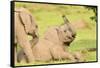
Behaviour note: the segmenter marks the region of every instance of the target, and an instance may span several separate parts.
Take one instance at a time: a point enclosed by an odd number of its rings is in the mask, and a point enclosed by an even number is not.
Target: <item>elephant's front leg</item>
[[[75,60],[76,58],[78,62],[85,62],[86,60],[84,56],[81,52],[74,52],[73,55],[75,58]]]
[[[19,25],[20,28],[18,28],[16,29],[16,33],[17,37],[16,35],[17,39],[17,40],[19,44],[23,50],[28,59],[29,63],[30,62],[34,61],[34,58],[32,50],[31,45],[28,38],[27,34],[26,34],[24,29],[23,26]]]
[[[64,59],[68,59],[72,62],[77,62],[77,60],[75,58],[71,53],[67,52],[63,52],[63,54],[62,55]]]
[[[54,46],[56,47],[51,48],[51,52],[53,56],[54,59],[68,59],[72,61],[70,62],[76,62],[77,61],[71,53],[65,51],[63,47],[61,46]]]

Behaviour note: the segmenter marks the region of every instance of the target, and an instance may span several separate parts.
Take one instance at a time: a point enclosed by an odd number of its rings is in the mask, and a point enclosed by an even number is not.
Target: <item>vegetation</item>
[[[75,30],[77,31],[77,35],[75,40],[73,41],[75,42],[72,42],[69,48],[70,51],[72,52],[87,48],[96,48],[96,40],[97,42],[96,35],[96,23],[97,23],[96,21],[91,19],[90,17],[95,17],[95,19],[97,18],[95,13],[96,11],[95,12],[91,9],[96,9],[94,6],[93,8],[88,10],[86,7],[82,6],[65,5],[58,5],[48,4],[50,5],[46,4],[26,3],[22,3],[16,2],[15,6],[18,7],[24,7],[28,9],[33,15],[35,19],[35,20],[39,27],[39,31],[40,37],[42,37],[44,32],[45,32],[45,31],[49,26],[60,25],[62,22],[63,24],[62,14],[65,14],[67,18],[68,18],[71,23],[73,23],[78,20],[81,20],[82,19],[86,21],[86,23],[84,24],[89,25],[84,28],[79,29]],[[28,65],[33,64],[31,65],[46,64],[62,63],[68,63],[69,61],[64,60],[60,60],[58,61],[42,62],[35,62],[28,64],[23,61],[22,63],[18,63],[16,64],[17,66],[22,65]],[[91,61],[96,61],[96,51],[92,52],[90,52],[86,51],[86,57],[85,55],[86,61],[86,62]],[[81,25],[79,24],[78,24],[79,26]]]

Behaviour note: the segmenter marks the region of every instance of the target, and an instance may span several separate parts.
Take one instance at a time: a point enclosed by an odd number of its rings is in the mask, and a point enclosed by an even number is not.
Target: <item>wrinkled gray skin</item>
[[[44,35],[44,38],[38,40],[40,41],[33,47],[33,53],[36,61],[46,61],[55,60],[68,59],[72,61],[72,62],[76,62],[77,61],[73,55],[67,50],[66,52],[65,47],[70,45],[70,44],[75,38],[76,34],[74,30],[69,22],[65,16],[62,16],[64,20],[64,24],[63,24],[59,26],[48,28]]]
[[[27,9],[23,8],[15,8],[14,13],[14,19],[15,33],[15,42],[14,40],[15,46],[15,61],[17,61],[17,59],[16,46],[18,45],[23,49],[21,49],[23,53],[24,51],[24,53],[28,60],[26,61],[30,62],[34,61],[34,58],[31,46],[32,46],[29,40],[28,35],[32,36],[33,40],[35,38],[37,40],[38,40],[37,29],[38,29],[37,25],[33,19],[34,19],[32,15]]]

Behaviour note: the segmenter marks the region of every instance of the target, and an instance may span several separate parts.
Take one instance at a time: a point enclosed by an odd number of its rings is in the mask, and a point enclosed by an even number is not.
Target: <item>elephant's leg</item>
[[[60,46],[55,44],[56,46],[50,48],[51,53],[53,57],[53,59],[58,60],[59,60],[63,59],[64,55],[63,52],[63,48]]]
[[[17,41],[23,50],[28,59],[29,63],[30,62],[34,61],[34,58],[32,50],[31,45],[29,41],[28,37],[25,31],[23,26],[21,24],[17,26],[16,31],[16,35]]]
[[[71,53],[67,52],[63,52],[62,56],[63,56],[64,59],[68,59],[72,61],[70,62],[77,62],[77,61],[73,55]]]
[[[63,48],[64,47],[58,46],[51,48],[51,51],[54,59],[60,59],[58,60],[63,59],[68,59],[72,61],[72,62],[76,62],[76,60],[73,55],[68,52],[65,52]]]
[[[25,55],[23,50],[21,49],[22,50],[18,51],[17,58],[17,62],[19,62],[20,63],[24,57],[24,55]]]
[[[74,52],[73,55],[75,58],[76,60],[77,58],[78,62],[82,62],[86,61],[83,54],[80,52]]]
[[[22,49],[18,51],[17,56],[17,62],[19,62],[19,63],[23,60],[27,62],[28,62],[27,56],[25,54],[23,50],[24,49]],[[30,47],[32,47],[37,43],[38,39],[39,38],[35,38],[35,39],[30,40],[30,42],[32,46]]]
[[[28,59],[23,50],[21,49],[17,54],[17,62],[19,62],[19,63],[23,60],[26,62],[28,62]]]

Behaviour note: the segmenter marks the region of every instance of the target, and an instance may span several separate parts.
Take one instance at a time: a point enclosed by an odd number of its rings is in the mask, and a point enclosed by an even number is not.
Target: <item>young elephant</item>
[[[19,45],[22,49],[22,50],[25,54],[28,60],[28,62],[30,62],[34,61],[34,58],[31,46],[32,46],[29,41],[28,35],[32,36],[34,38],[32,39],[37,38],[38,40],[37,29],[38,29],[37,25],[33,19],[34,19],[32,15],[27,9],[23,8],[15,8],[14,13],[14,23],[15,29],[14,27],[15,33],[14,37],[15,36],[14,44],[15,42],[15,49],[16,51],[16,46]],[[15,55],[15,61],[17,61],[16,56],[18,55]]]
[[[77,61],[76,60],[72,54],[65,50],[65,47],[70,45],[70,44],[75,38],[76,34],[72,27],[71,26],[71,25],[65,16],[63,16],[64,22],[65,23],[59,26],[48,28],[44,35],[44,36],[41,40],[40,38],[38,42],[33,48],[33,53],[36,61],[47,61],[54,60],[67,59],[71,60],[73,62]]]

